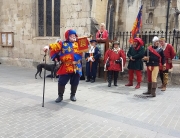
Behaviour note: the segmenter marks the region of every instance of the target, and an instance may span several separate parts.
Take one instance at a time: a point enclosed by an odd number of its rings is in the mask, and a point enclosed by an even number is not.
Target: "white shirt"
[[[89,53],[94,53],[95,51],[95,46],[90,45],[89,50],[88,54]]]

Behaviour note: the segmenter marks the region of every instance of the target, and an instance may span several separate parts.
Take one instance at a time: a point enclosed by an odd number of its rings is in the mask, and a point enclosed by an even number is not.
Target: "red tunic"
[[[108,49],[110,50],[107,50],[105,54],[105,58],[104,62],[106,62],[106,61],[109,56],[110,65],[107,69],[107,70],[114,71],[122,71],[122,66],[119,64],[115,63],[115,61],[120,59],[120,57],[123,58],[123,66],[125,66],[126,61],[126,57],[123,50],[119,50],[118,53],[114,52],[115,51]]]
[[[164,51],[165,58],[166,64],[166,69],[171,69],[173,67],[172,64],[173,63],[168,63],[168,58],[170,58],[172,60],[175,56],[175,52],[173,46],[169,44],[168,43]]]
[[[108,31],[106,30],[105,29],[102,33],[102,38],[103,40],[108,39]],[[100,35],[101,31],[99,29],[98,32],[96,34],[96,38],[97,40],[100,39]]]

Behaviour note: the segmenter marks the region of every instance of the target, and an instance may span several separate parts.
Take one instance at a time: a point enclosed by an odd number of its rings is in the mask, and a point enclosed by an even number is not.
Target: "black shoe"
[[[90,79],[87,79],[86,82],[90,82]]]
[[[71,101],[76,101],[76,99],[75,95],[71,95],[70,98]]]
[[[116,84],[114,84],[114,86],[119,86]]]
[[[94,83],[95,82],[94,78],[92,81],[91,79],[91,83]]]
[[[151,95],[146,95],[146,97],[156,97],[156,95],[150,94]]]
[[[81,75],[80,80],[85,80],[85,78],[86,77],[82,76]]]
[[[150,92],[146,92],[142,94],[146,95],[150,95],[152,93]]]
[[[61,102],[63,99],[64,98],[60,96],[54,101],[57,103]]]
[[[108,83],[108,87],[111,87],[111,83]]]

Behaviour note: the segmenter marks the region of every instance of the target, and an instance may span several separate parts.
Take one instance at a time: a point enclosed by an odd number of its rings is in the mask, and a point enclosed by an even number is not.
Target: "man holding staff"
[[[57,73],[59,75],[58,86],[58,98],[54,101],[58,103],[62,101],[63,99],[63,95],[65,90],[65,86],[68,82],[70,79],[71,89],[70,100],[72,101],[76,101],[76,97],[75,96],[79,82],[80,77],[82,74],[82,67],[81,63],[82,57],[82,52],[87,50],[88,48],[88,42],[87,37],[81,38],[78,39],[78,37],[75,30],[70,29],[65,32],[65,41],[60,41],[56,43],[51,44],[48,46],[44,47],[44,51],[50,50],[50,55],[52,59],[58,55],[59,55],[59,58],[62,63]]]

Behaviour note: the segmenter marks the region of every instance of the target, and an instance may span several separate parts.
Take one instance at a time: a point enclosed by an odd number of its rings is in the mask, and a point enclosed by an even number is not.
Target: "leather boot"
[[[88,75],[86,82],[90,82],[90,77]]]
[[[151,94],[152,88],[152,83],[150,82],[148,82],[148,91],[142,94],[147,95]]]
[[[124,86],[133,86],[133,81],[129,81],[129,83]]]
[[[135,89],[139,89],[140,87],[140,82],[138,82],[135,88]]]
[[[157,82],[152,82],[152,87],[151,94],[146,97],[156,97],[156,94]]]
[[[63,100],[63,96],[65,88],[65,86],[60,86],[62,85],[58,84],[58,98],[54,101],[57,103],[61,102]]]
[[[112,71],[108,71],[108,87],[111,87],[112,77]]]
[[[95,77],[92,77],[91,83],[94,83],[95,81]]]
[[[163,88],[163,72],[162,71],[159,73],[162,84],[162,85],[157,88],[161,89]]]
[[[71,85],[71,93],[70,100],[72,101],[76,101],[76,99],[75,95],[77,90],[77,86],[75,86]]]
[[[118,73],[120,72],[116,71],[114,73],[114,86],[118,86],[117,83]]]
[[[166,91],[166,87],[168,82],[168,73],[164,73],[163,76],[163,86],[161,90],[162,91]]]
[[[161,89],[163,88],[163,83],[162,85],[157,88]]]

